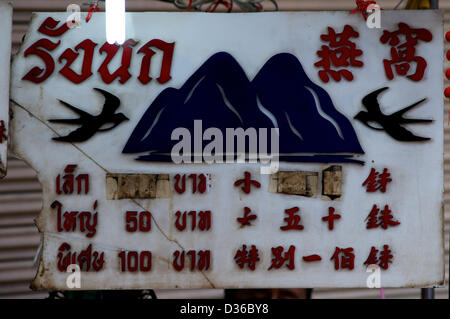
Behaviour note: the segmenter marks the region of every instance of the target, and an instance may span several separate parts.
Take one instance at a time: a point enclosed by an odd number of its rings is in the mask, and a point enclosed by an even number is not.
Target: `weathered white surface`
[[[343,12],[238,14],[234,15],[177,13],[127,14],[127,37],[145,42],[154,38],[176,42],[171,81],[163,85],[154,81],[144,86],[137,81],[140,59],[133,59],[130,71],[135,76],[124,85],[115,82],[107,87],[96,73],[81,85],[73,85],[58,74],[58,65],[53,76],[40,86],[21,80],[24,74],[39,61],[36,57],[23,58],[23,50],[42,36],[34,32],[27,35],[24,43],[13,64],[12,79],[13,116],[11,133],[15,151],[36,169],[44,189],[43,211],[37,221],[40,231],[44,233],[44,244],[40,267],[34,285],[44,289],[65,289],[67,274],[56,270],[57,249],[62,242],[69,242],[75,250],[84,249],[92,242],[94,249],[105,251],[106,259],[104,270],[99,273],[82,273],[82,289],[116,288],[231,287],[365,287],[368,274],[363,264],[372,246],[390,245],[395,257],[388,271],[382,272],[381,283],[384,287],[423,286],[441,283],[444,275],[441,202],[443,185],[442,33],[442,16],[439,12],[427,11],[394,12],[386,11],[382,13],[382,28],[395,31],[400,20],[416,27],[425,27],[433,33],[433,42],[419,44],[417,52],[429,62],[423,81],[416,83],[398,76],[393,82],[386,79],[381,60],[388,56],[389,48],[378,41],[382,30],[368,29],[360,17]],[[259,166],[242,164],[220,165],[172,165],[135,162],[134,155],[122,155],[121,151],[132,130],[154,98],[166,87],[179,87],[208,57],[219,51],[227,51],[237,58],[251,80],[268,58],[279,52],[290,52],[298,57],[310,79],[327,90],[338,110],[350,119],[361,110],[361,98],[373,90],[387,85],[391,88],[379,97],[385,112],[390,113],[426,97],[428,102],[409,113],[410,117],[435,119],[431,125],[415,125],[413,129],[416,134],[433,138],[431,142],[416,144],[398,143],[386,134],[367,129],[358,122],[351,120],[365,153],[366,166],[343,164],[343,197],[337,202],[324,201],[319,198],[308,198],[269,193],[269,175],[259,175]],[[105,177],[106,173],[170,173],[211,173],[213,185],[207,195],[175,194],[171,199],[106,201]],[[72,128],[48,123],[48,118],[69,118],[73,115],[62,107],[57,100],[62,100],[98,114],[104,98],[91,89],[99,86],[115,93],[122,101],[121,109],[131,119],[109,133],[96,135],[87,142],[75,146],[55,143],[50,139],[57,134],[66,135]],[[360,34],[357,44],[363,51],[364,69],[354,69],[355,81],[322,84],[313,65],[317,60],[316,51],[321,47],[320,36],[330,25],[341,31],[344,24],[351,24]],[[56,198],[69,210],[90,209],[94,201],[98,200],[99,223],[96,236],[90,240],[83,234],[57,233],[55,213],[49,206]],[[55,178],[67,164],[79,164],[77,172],[90,172],[91,190],[88,195],[57,196],[54,190]],[[172,252],[180,249],[210,249],[212,253],[212,268],[204,273],[187,269],[177,274],[172,267]],[[105,42],[103,14],[96,14],[91,22],[62,36],[62,44],[52,55],[56,58],[68,47],[73,47],[87,37],[101,44]],[[211,209],[213,213],[212,230],[208,232],[178,232],[174,226],[174,213],[178,210],[190,210]],[[118,264],[117,252],[122,250],[151,250],[153,254],[152,272],[147,273],[121,273]],[[401,225],[387,230],[366,231],[364,220],[374,204],[381,205],[388,204]],[[137,210],[150,209],[155,219],[149,234],[125,233],[124,213],[128,210]],[[272,257],[269,248],[281,245],[287,248],[292,244],[296,246],[296,269],[292,271],[285,269],[267,271]],[[387,166],[393,177],[387,193],[366,193],[361,184],[369,174],[371,166],[380,170]],[[255,272],[239,269],[232,259],[236,251],[243,244],[258,246],[261,260]],[[356,257],[354,271],[335,270],[330,259],[336,247],[353,247]],[[303,232],[283,233],[278,228],[283,224],[284,210],[295,206],[301,207]],[[249,170],[253,178],[261,182],[261,188],[247,195],[231,185]],[[251,207],[259,216],[252,227],[240,229],[235,218],[243,215],[243,206]],[[321,220],[332,204],[342,216],[331,233]],[[320,171],[327,165],[281,163],[281,170]],[[64,21],[67,14],[43,14],[34,17],[29,30],[35,30],[47,16]],[[322,262],[307,264],[301,261],[301,255],[318,254],[322,256]],[[94,71],[101,63],[101,56],[94,55]]]
[[[11,41],[12,27],[12,7],[9,1],[2,0],[0,3],[0,30],[2,30],[2,38],[0,44],[0,122],[5,129],[5,130],[0,138],[0,178],[2,178],[6,175],[7,165],[7,148],[8,142],[6,137],[9,133],[9,94],[10,72]]]

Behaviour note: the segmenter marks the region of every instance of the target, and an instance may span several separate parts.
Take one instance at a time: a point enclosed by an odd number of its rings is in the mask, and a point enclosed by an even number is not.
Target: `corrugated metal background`
[[[39,234],[32,220],[38,215],[41,205],[41,188],[36,178],[34,171],[22,161],[11,157],[8,164],[8,177],[0,182],[0,298],[43,298],[48,294],[40,292],[34,292],[29,289],[29,284],[34,275],[33,260],[39,244]],[[16,52],[25,33],[32,11],[64,11],[67,5],[71,3],[83,3],[89,1],[63,0],[14,0],[13,52]],[[353,0],[306,0],[278,0],[280,10],[351,10],[355,6]],[[449,265],[450,193],[450,124],[445,123],[445,231],[446,253],[446,279],[448,283]],[[379,289],[316,289],[313,293],[313,298],[379,298]],[[159,298],[222,298],[223,290],[158,290],[157,294]],[[171,11],[175,8],[171,4],[153,0],[127,0],[127,11]],[[420,298],[420,289],[406,289],[385,289],[386,298]],[[440,0],[440,8],[445,10],[445,31],[450,30],[450,0]],[[394,0],[380,0],[376,2],[386,9],[392,9],[400,1]],[[448,298],[448,284],[445,288],[436,289],[436,298]],[[445,102],[445,114],[450,111],[450,103]],[[450,62],[446,62],[445,68],[450,67]],[[450,42],[445,48],[450,50]],[[450,81],[446,81],[446,86],[450,86]],[[272,7],[268,2],[267,7]]]

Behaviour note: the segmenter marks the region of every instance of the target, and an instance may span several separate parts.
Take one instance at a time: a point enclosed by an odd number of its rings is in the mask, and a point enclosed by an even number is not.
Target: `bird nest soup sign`
[[[369,28],[362,17],[344,12],[308,12],[241,14],[169,13],[126,13],[126,38],[123,44],[108,44],[105,37],[105,15],[96,12],[89,22],[71,29],[67,13],[35,13],[22,45],[12,63],[11,104],[11,136],[14,152],[35,168],[43,188],[43,209],[35,221],[42,237],[38,271],[32,286],[37,289],[220,288],[283,287],[365,287],[371,283],[383,287],[429,286],[442,284],[444,276],[442,201],[443,185],[443,19],[440,11],[381,11],[381,28]]]

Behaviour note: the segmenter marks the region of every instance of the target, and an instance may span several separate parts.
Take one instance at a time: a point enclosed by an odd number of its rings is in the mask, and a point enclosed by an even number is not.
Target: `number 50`
[[[142,232],[147,232],[151,230],[151,213],[147,211],[143,211],[138,213],[137,211],[127,211],[126,214],[125,218],[126,224],[126,231],[130,232],[134,232],[138,230]]]

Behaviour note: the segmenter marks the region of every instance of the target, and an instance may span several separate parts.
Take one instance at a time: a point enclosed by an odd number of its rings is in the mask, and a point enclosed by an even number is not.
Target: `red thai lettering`
[[[150,48],[153,47],[163,51],[163,55],[162,64],[159,77],[158,76],[157,81],[161,84],[168,82],[171,78],[170,71],[171,73],[171,68],[175,43],[168,43],[158,39],[153,39],[141,47],[137,52],[144,54],[141,65],[141,69],[140,74],[138,78],[141,83],[145,84],[149,83],[152,79],[149,74],[151,67],[151,60],[153,56],[156,52]]]
[[[191,221],[191,230],[193,231],[197,229],[201,231],[208,231],[211,226],[211,211],[207,210],[208,211],[198,211],[200,212],[194,211],[185,212],[177,211],[175,214],[176,218],[175,223],[175,227],[180,231],[185,231],[187,224],[187,216],[189,216]]]
[[[207,183],[208,179],[206,175],[204,174],[189,174],[188,176],[192,181],[192,192],[193,194],[197,193],[204,194],[207,189]],[[180,175],[181,174],[177,174],[174,176],[175,180],[174,187],[175,191],[179,194],[183,194],[186,190],[186,174]]]
[[[101,76],[103,81],[107,84],[112,83],[115,79],[119,77],[119,82],[122,84],[126,83],[131,76],[129,69],[131,63],[132,53],[132,48],[138,43],[130,38],[120,46],[116,44],[110,44],[106,42],[100,49],[99,52],[101,54],[106,53],[106,57],[104,61],[98,70]],[[112,59],[114,58],[121,47],[122,47],[122,53],[121,66],[117,70],[112,73],[109,71],[108,66]]]
[[[26,80],[38,84],[44,82],[54,71],[55,67],[55,63],[51,55],[46,51],[52,51],[60,45],[60,41],[55,43],[47,39],[40,39],[33,44],[24,51],[24,57],[29,57],[27,56],[33,55],[37,56],[43,61],[45,65],[44,69],[37,66],[33,67],[30,71],[23,76],[22,80]]]
[[[59,201],[55,200],[50,207],[57,210],[57,232],[74,232],[78,230],[82,233],[86,233],[86,237],[90,238],[94,237],[96,233],[96,229],[98,221],[98,213],[96,212],[95,214],[89,211],[65,211],[63,214],[63,205]],[[97,201],[94,202],[93,209],[96,210],[97,206]]]
[[[59,71],[60,74],[73,83],[78,84],[82,83],[93,75],[93,63],[97,45],[91,39],[86,39],[77,44],[74,49],[68,48],[56,59],[54,60],[51,53],[60,45],[61,41],[56,42],[43,38],[30,45],[24,52],[24,57],[31,55],[37,55],[44,63],[44,68],[36,66],[26,73],[22,79],[38,84],[43,82],[51,76],[55,69],[55,61],[61,63],[65,63]],[[105,43],[99,49],[98,54],[106,54],[105,58],[97,70],[105,84],[109,84],[118,78],[120,83],[124,84],[130,79],[132,75],[129,70],[131,64],[133,53],[133,48],[139,43],[133,39],[129,39],[121,45]],[[138,78],[144,85],[151,81],[150,73],[152,56],[157,53],[152,48],[160,49],[163,54],[160,73],[157,79],[159,83],[163,84],[167,82],[171,79],[171,70],[175,43],[168,43],[158,39],[153,39],[148,42],[137,51],[138,54],[143,54],[140,70]],[[66,22],[58,27],[60,22],[49,17],[41,25],[37,31],[51,37],[57,37],[63,35],[69,28]],[[109,70],[109,65],[122,47],[122,53],[120,65],[114,72]],[[78,73],[72,69],[73,63],[80,58],[80,51],[83,50],[84,54],[81,65],[81,69]]]
[[[89,174],[80,174],[75,177],[74,173],[78,165],[70,164],[65,167],[64,172],[65,173],[62,178],[64,181],[61,188],[61,175],[56,176],[56,192],[58,195],[63,193],[66,194],[73,194],[74,190],[74,183],[76,180],[77,186],[77,194],[81,194],[84,189],[84,194],[87,194],[89,191]]]
[[[48,36],[54,37],[58,37],[62,35],[69,30],[69,25],[65,22],[59,27],[57,29],[57,25],[61,22],[50,17],[48,17],[40,26],[37,31]]]
[[[93,55],[94,57],[94,50],[97,44],[88,39],[83,41],[75,47],[75,51],[69,48],[64,51],[57,61],[61,63],[64,60],[66,60],[66,64],[64,66],[59,72],[60,73],[69,80],[74,83],[77,84],[81,83],[87,79],[93,74],[92,69]],[[81,74],[77,74],[76,72],[71,69],[71,66],[76,59],[80,56],[79,50],[84,50],[84,56],[81,70]]]
[[[65,272],[68,266],[72,264],[76,264],[80,267],[81,271],[91,271],[89,270],[99,271],[103,268],[104,262],[104,252],[94,251],[92,249],[92,243],[86,249],[79,252],[72,252],[70,244],[66,243],[62,243],[58,249],[57,262],[57,267],[60,272]]]
[[[203,250],[195,251],[197,250],[181,251],[176,250],[173,254],[174,259],[173,260],[173,266],[176,271],[182,271],[185,266],[185,255],[189,256],[190,264],[190,270],[193,271],[196,269],[201,271],[205,271],[209,270],[211,261],[211,254],[210,250]]]

